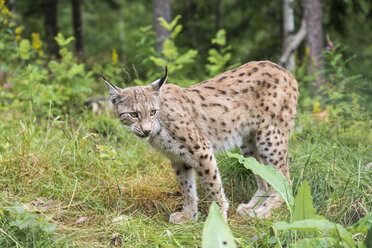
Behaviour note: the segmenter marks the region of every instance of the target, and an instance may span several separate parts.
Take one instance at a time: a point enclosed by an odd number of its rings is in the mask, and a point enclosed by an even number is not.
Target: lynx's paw
[[[181,212],[176,212],[172,214],[171,215],[169,219],[170,223],[176,224],[180,224],[185,223],[191,221],[197,221],[198,217],[198,216],[197,212],[191,211],[183,211]]]
[[[237,209],[238,214],[241,215],[248,215],[253,218],[256,217],[263,219],[269,218],[271,217],[271,213],[270,209],[266,208],[267,207],[260,206],[256,208],[252,209],[250,205],[249,207],[249,204],[240,204]]]

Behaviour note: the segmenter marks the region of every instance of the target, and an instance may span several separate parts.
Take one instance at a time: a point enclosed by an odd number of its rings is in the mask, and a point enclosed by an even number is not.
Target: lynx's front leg
[[[183,223],[192,220],[196,221],[198,217],[197,212],[197,205],[198,199],[197,195],[194,171],[192,167],[184,163],[171,163],[174,169],[179,183],[183,198],[184,202],[183,209],[181,212],[176,212],[171,215],[169,221],[172,223]]]
[[[229,204],[225,196],[223,189],[221,178],[217,167],[217,163],[214,156],[211,151],[208,156],[204,155],[205,156],[200,156],[199,164],[195,168],[198,174],[201,183],[204,189],[206,196],[207,200],[212,201],[216,201],[220,208],[222,214],[227,222],[227,213],[229,206]]]

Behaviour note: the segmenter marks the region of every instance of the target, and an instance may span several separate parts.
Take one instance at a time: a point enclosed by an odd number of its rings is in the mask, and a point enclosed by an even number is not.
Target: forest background
[[[100,71],[113,83],[121,87],[147,84],[162,76],[165,64],[169,70],[168,82],[187,87],[252,60],[272,60],[292,71],[299,83],[300,97],[296,126],[291,139],[290,163],[294,194],[306,179],[309,183],[317,214],[348,227],[371,211],[372,188],[369,181],[372,176],[371,162],[372,60],[372,2],[365,0],[291,0],[275,1],[211,0],[205,1],[135,0],[88,0],[0,0],[0,247],[87,246],[104,247],[108,245],[136,247],[195,247],[201,244],[201,229],[207,213],[208,205],[201,196],[201,221],[182,226],[170,225],[167,221],[170,213],[177,209],[181,200],[177,193],[177,184],[168,161],[123,129],[106,106],[107,90],[98,75]],[[273,219],[267,221],[238,217],[235,212],[237,204],[249,200],[256,187],[251,173],[225,154],[220,154],[218,160],[228,197],[232,203],[229,224],[238,244],[243,247],[256,247],[294,244],[302,238],[324,239],[328,232],[285,232],[275,235],[270,230],[275,221],[288,219],[288,212],[282,208]],[[352,238],[361,245],[368,233],[364,229],[362,233],[353,234]],[[342,240],[334,239],[334,246],[343,245]]]

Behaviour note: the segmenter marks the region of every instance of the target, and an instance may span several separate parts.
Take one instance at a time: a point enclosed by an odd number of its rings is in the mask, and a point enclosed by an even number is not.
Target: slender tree
[[[301,27],[295,35],[294,32],[295,28],[294,15],[294,0],[283,0],[283,46],[282,55],[278,63],[290,70],[295,70],[295,60],[294,51],[300,44],[305,37],[306,33],[306,23],[304,19],[302,20]]]
[[[284,0],[283,3],[283,32],[284,39],[283,46],[283,52],[287,46],[288,47],[290,40],[291,37],[295,29],[294,16],[294,10],[293,8],[294,0]],[[290,70],[294,70],[295,66],[295,60],[293,50],[288,57],[285,63],[285,67]]]
[[[82,24],[81,7],[81,1],[79,0],[71,0],[72,8],[73,28],[74,29],[75,45],[76,51],[81,59],[84,59],[84,55],[83,38],[83,28]]]
[[[216,9],[216,23],[217,31],[223,28],[223,19],[222,4],[222,0],[217,0]]]
[[[8,1],[9,7],[9,9],[12,11],[10,12],[16,13],[16,0],[10,0]]]
[[[155,27],[156,37],[156,49],[158,52],[162,51],[163,47],[163,43],[165,39],[169,37],[169,32],[165,28],[161,26],[158,20],[159,17],[163,17],[167,22],[171,22],[171,16],[170,1],[168,0],[153,0],[154,16]]]
[[[304,11],[306,23],[306,28],[307,32],[306,39],[307,47],[310,51],[309,55],[310,61],[308,69],[308,73],[312,75],[315,71],[319,71],[324,69],[324,61],[321,56],[323,51],[323,38],[322,15],[322,8],[320,0],[304,0]],[[322,83],[323,75],[319,75],[316,81],[316,88],[320,87]]]
[[[49,54],[59,57],[59,50],[58,45],[54,38],[58,33],[57,16],[57,8],[58,0],[42,0],[42,7],[44,18],[44,24],[46,32],[47,38],[46,36],[46,41],[48,45],[48,50]]]

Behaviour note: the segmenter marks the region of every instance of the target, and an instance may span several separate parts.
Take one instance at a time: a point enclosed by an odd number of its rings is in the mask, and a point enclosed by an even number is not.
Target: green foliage
[[[13,220],[9,222],[10,226],[19,228],[20,230],[30,228],[38,228],[42,231],[48,233],[53,233],[56,229],[57,225],[54,223],[48,223],[45,218],[44,218],[40,215],[31,212],[25,211],[24,207],[20,205],[15,205],[10,208],[6,209],[5,212],[8,211],[9,213],[13,213],[15,215]]]
[[[170,38],[166,39],[163,44],[163,50],[161,56],[150,56],[150,60],[152,60],[156,66],[161,67],[168,66],[168,71],[174,80],[175,79],[178,84],[181,85],[187,84],[188,80],[183,78],[179,73],[175,73],[183,69],[187,65],[193,63],[198,52],[194,49],[190,49],[183,53],[180,52],[176,45],[174,41],[182,29],[182,24],[177,24],[181,16],[176,16],[173,21],[169,24],[161,17],[158,18],[162,26],[166,28],[170,33]]]
[[[310,248],[329,247],[338,247],[339,241],[335,238],[329,237],[325,237],[323,238],[305,238],[300,240],[295,243],[290,245],[289,247],[298,248]]]
[[[368,230],[372,225],[372,212],[368,212],[366,216],[360,219],[359,220],[359,221],[350,226],[347,227],[347,231],[354,233],[358,233],[367,234]]]
[[[328,245],[334,245],[331,247],[336,247],[339,245],[346,245],[352,247],[357,247],[357,244],[350,232],[366,234],[366,230],[371,223],[371,215],[370,213],[365,217],[361,219],[357,223],[346,229],[342,226],[325,219],[323,217],[315,215],[315,208],[313,207],[312,198],[309,187],[306,181],[299,187],[298,192],[294,200],[294,209],[292,203],[292,199],[291,188],[282,174],[278,172],[270,166],[261,165],[253,158],[246,158],[241,155],[227,152],[227,155],[234,158],[238,158],[240,163],[242,163],[246,168],[251,170],[262,178],[267,182],[280,194],[287,204],[290,211],[293,208],[293,215],[291,223],[283,222],[277,222],[272,225],[277,230],[294,230],[302,232],[329,232],[332,236]],[[295,247],[316,247],[320,244],[324,244],[327,240],[323,238],[316,237],[314,238],[306,238],[298,240],[295,244],[291,244]]]
[[[298,192],[295,198],[294,214],[291,223],[283,222],[277,222],[272,225],[277,230],[292,230],[306,232],[325,232],[335,236],[330,238],[330,243],[326,243],[332,247],[336,247],[339,245],[346,245],[350,247],[357,247],[357,243],[353,239],[351,232],[356,233],[361,233],[366,234],[366,228],[370,225],[372,215],[370,213],[355,224],[346,229],[341,225],[322,218],[314,214],[316,213],[312,203],[312,197],[310,193],[309,186],[305,180],[300,188],[299,186]],[[307,238],[297,241],[294,245],[294,247],[318,247],[318,245],[323,244],[328,241],[323,238],[314,237],[316,238]]]
[[[231,231],[229,227],[225,221],[216,202],[213,202],[210,207],[208,216],[206,220],[203,228],[202,237],[202,247],[205,248],[234,247],[236,247]]]
[[[228,156],[238,159],[240,163],[244,165],[244,167],[250,170],[254,173],[258,175],[274,188],[273,189],[277,191],[284,200],[290,212],[292,213],[293,198],[292,195],[292,189],[284,175],[278,172],[277,170],[270,166],[266,166],[258,162],[255,158],[251,157],[247,158],[239,154],[228,152],[226,152]]]
[[[294,200],[294,209],[293,216],[292,220],[295,221],[316,218],[315,209],[313,206],[311,193],[307,181],[305,180],[299,188],[296,196]]]
[[[54,38],[57,42],[57,44],[61,47],[65,47],[71,43],[71,42],[75,40],[75,38],[73,37],[69,37],[66,39],[62,33],[58,33],[56,37]],[[68,52],[66,48],[65,50],[61,50],[60,53],[66,54]]]
[[[339,242],[343,243],[344,242],[351,247],[356,247],[356,244],[351,235],[346,229],[339,224],[336,224],[330,221],[326,220],[310,219],[301,220],[290,223],[282,222],[278,222],[273,225],[277,230],[285,230],[308,231],[319,231],[328,232],[333,235],[337,238],[339,238]],[[315,243],[319,242],[315,239]]]
[[[18,48],[15,42],[18,42],[21,37],[20,34],[23,28],[22,26],[17,26],[16,22],[17,16],[10,11],[5,4],[0,2],[0,65],[1,73],[5,73],[10,71],[16,67],[19,61],[18,57]]]
[[[31,57],[30,56],[29,52],[31,48],[31,44],[30,44],[29,40],[25,39],[22,39],[19,46],[20,54],[21,59],[26,60],[27,60]]]
[[[135,37],[138,42],[136,42],[135,47],[136,52],[134,57],[134,61],[139,61],[140,66],[138,68],[140,76],[141,75],[146,75],[151,77],[152,75],[149,74],[149,72],[153,72],[154,67],[153,69],[154,62],[149,58],[157,56],[157,52],[155,50],[155,33],[152,25],[147,25],[149,26],[140,27],[135,33]]]
[[[231,46],[226,46],[225,48],[226,42],[226,32],[223,28],[217,32],[216,37],[212,39],[211,43],[218,46],[219,50],[212,48],[208,51],[209,56],[208,57],[208,62],[210,63],[205,66],[209,76],[214,76],[220,73],[221,73],[227,69],[227,66],[231,59]],[[230,68],[235,67],[239,64],[235,64],[229,67]]]
[[[349,75],[348,68],[351,61],[355,59],[355,55],[344,59],[344,55],[346,48],[341,46],[340,44],[332,45],[334,44],[329,44],[327,49],[325,49],[323,55],[325,59],[326,66],[326,70],[318,73],[324,73],[325,77],[325,85],[321,85],[320,91],[326,95],[323,104],[331,105],[335,108],[345,105],[351,104],[358,105],[358,96],[355,92],[360,90],[361,85],[361,75]]]
[[[368,231],[367,236],[364,242],[364,243],[367,248],[372,246],[372,225],[370,225]]]
[[[12,107],[18,106],[21,107],[22,103],[30,101],[37,112],[44,115],[49,113],[53,115],[58,115],[82,106],[87,95],[91,92],[92,76],[93,73],[86,70],[84,64],[77,62],[68,46],[73,40],[73,38],[64,38],[63,34],[58,34],[56,40],[61,48],[60,51],[61,59],[59,60],[41,61],[39,57],[37,60],[33,54],[37,53],[37,49],[31,47],[30,42],[26,39],[22,39],[20,43],[20,56],[22,60],[27,60],[27,64],[7,79],[13,82],[13,86],[8,92],[3,92],[3,96],[13,101]]]
[[[15,203],[12,207],[0,209],[0,228],[2,231],[2,235],[0,235],[0,247],[11,247],[15,245],[17,247],[21,247],[28,244],[35,244],[31,247],[39,247],[52,245],[52,235],[55,231],[57,226],[55,223],[49,223],[49,221],[41,215],[31,212],[26,211],[23,206]]]

